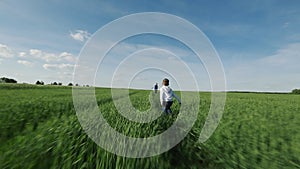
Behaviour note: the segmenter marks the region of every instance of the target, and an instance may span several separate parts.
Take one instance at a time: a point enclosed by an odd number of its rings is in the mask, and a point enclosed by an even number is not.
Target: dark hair
[[[169,80],[167,78],[163,79],[163,83],[162,81],[163,85],[168,86],[169,86]]]

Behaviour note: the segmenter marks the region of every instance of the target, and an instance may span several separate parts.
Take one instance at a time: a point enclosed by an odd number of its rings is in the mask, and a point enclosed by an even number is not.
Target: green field
[[[60,86],[41,86],[16,84],[14,85],[0,84],[0,169],[23,168],[36,168],[40,169],[51,168],[101,168],[105,169],[112,168],[127,168],[131,169],[136,168],[221,168],[270,168],[274,169],[291,168],[300,168],[300,95],[285,94],[251,93],[227,93],[226,105],[223,117],[217,129],[209,140],[204,143],[197,142],[202,127],[210,106],[210,93],[200,93],[200,109],[196,123],[185,139],[170,150],[160,155],[146,158],[127,158],[115,155],[102,149],[85,134],[77,118],[72,101],[72,88]],[[96,88],[97,101],[100,106],[101,111],[106,120],[118,131],[132,137],[145,137],[158,134],[166,130],[176,119],[179,109],[178,102],[173,105],[173,114],[169,116],[162,116],[148,124],[140,124],[129,121],[120,115],[112,102],[110,89]],[[130,99],[137,110],[146,110],[150,107],[149,96],[150,91],[140,90],[130,90]]]

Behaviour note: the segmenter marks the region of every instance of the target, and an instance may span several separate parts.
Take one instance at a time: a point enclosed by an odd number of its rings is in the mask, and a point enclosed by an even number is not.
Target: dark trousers
[[[165,107],[164,112],[165,113],[173,113],[171,111],[171,107],[173,103],[173,101],[169,101],[165,102],[165,100],[163,103]]]

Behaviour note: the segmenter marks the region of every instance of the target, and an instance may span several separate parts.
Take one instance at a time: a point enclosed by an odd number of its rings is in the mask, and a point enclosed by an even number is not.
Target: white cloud
[[[30,49],[29,51],[30,55],[37,58],[41,57],[42,53],[42,51],[37,49]]]
[[[74,32],[70,32],[70,36],[75,40],[83,42],[84,41],[90,38],[91,34],[89,32],[82,30],[77,30],[73,33]]]
[[[262,63],[274,66],[284,66],[286,67],[295,66],[299,67],[300,59],[300,43],[295,43],[287,46],[278,50],[275,54],[267,57],[260,60]],[[299,69],[300,71],[300,68]]]
[[[32,67],[33,65],[33,63],[25,60],[18,60],[17,62],[20,64],[22,64],[26,66]]]
[[[31,49],[27,52],[23,51],[18,52],[13,49],[11,49],[5,45],[1,45],[0,43],[0,57],[8,58],[13,56],[13,53],[18,53],[19,58],[25,59],[24,58],[36,59],[34,60],[39,59],[48,63],[52,62],[59,62],[66,61],[71,63],[75,63],[76,61],[76,57],[72,55],[73,54],[67,52],[57,53],[53,53],[45,52],[41,50],[37,49]]]
[[[19,52],[19,57],[26,57],[26,52]]]
[[[43,67],[44,69],[49,70],[62,70],[62,69],[71,71],[72,69],[73,71],[74,65],[70,64],[66,64],[62,63],[64,64],[44,64]]]
[[[53,62],[60,61],[59,56],[57,54],[44,52],[40,50],[36,49],[30,49],[29,52],[30,55],[28,56],[36,59],[40,59],[47,62]]]
[[[13,52],[8,46],[1,44],[0,45],[0,57],[5,58],[12,58],[13,56]]]
[[[11,48],[6,45],[0,44],[0,62],[2,70],[4,70],[4,73],[9,71],[12,73],[19,79],[25,80],[34,77],[38,77],[43,80],[47,80],[52,81],[51,80],[59,78],[64,81],[71,79],[73,73],[74,65],[76,61],[77,57],[70,53],[64,51],[59,53],[50,52],[46,52],[40,49],[34,48],[26,50],[18,50],[14,48]],[[16,62],[11,62],[11,65],[5,63],[5,66],[3,66],[5,59],[8,59],[11,58]],[[12,72],[15,71],[21,71],[24,73],[23,75],[18,75]],[[27,69],[26,72],[22,71],[26,67],[32,67],[31,69]],[[11,68],[13,71],[7,70],[7,68]],[[44,73],[44,70],[50,70],[46,73]]]
[[[283,28],[288,28],[290,24],[289,22],[285,22],[282,27]]]
[[[300,86],[300,78],[299,80],[300,73],[300,69],[299,65],[300,59],[300,43],[293,43],[295,44],[290,44],[279,49],[273,55],[267,56],[263,58],[251,61],[247,61],[247,63],[241,63],[230,67],[226,69],[226,73],[228,85],[229,90],[237,90],[260,91],[289,91],[294,88]]]
[[[29,57],[27,58],[39,59],[44,61],[48,63],[63,62],[67,61],[67,62],[71,63],[75,63],[76,61],[76,57],[70,53],[66,52],[63,52],[59,54],[53,53],[44,52],[40,50],[36,49],[30,49],[29,51],[29,55],[26,54],[26,52],[21,52],[19,53],[19,57],[24,58]]]
[[[71,53],[63,52],[59,55],[59,59],[60,58],[63,60],[74,63],[76,62],[76,59]]]

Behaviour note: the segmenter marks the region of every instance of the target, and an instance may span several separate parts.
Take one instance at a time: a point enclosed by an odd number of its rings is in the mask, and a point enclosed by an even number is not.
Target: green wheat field
[[[56,86],[43,86],[19,84],[0,84],[0,169],[22,168],[53,169],[63,168],[120,169],[126,168],[131,169],[186,168],[241,168],[254,169],[258,168],[265,169],[300,168],[300,95],[290,94],[250,93],[237,93],[231,92],[227,93],[226,103],[224,113],[219,125],[209,140],[204,143],[198,143],[198,138],[210,107],[210,92],[200,92],[200,109],[198,113],[198,118],[192,129],[185,138],[173,148],[163,154],[146,158],[128,158],[115,155],[101,148],[89,138],[82,128],[77,118],[72,99],[72,87]],[[96,88],[96,97],[102,113],[105,118],[117,131],[132,137],[145,137],[162,133],[175,121],[180,107],[176,101],[172,107],[173,114],[161,116],[157,119],[149,123],[134,123],[121,116],[115,107],[111,97],[111,90],[106,88]],[[142,90],[130,90],[130,100],[135,108],[142,111],[150,108],[149,95],[152,91]]]

